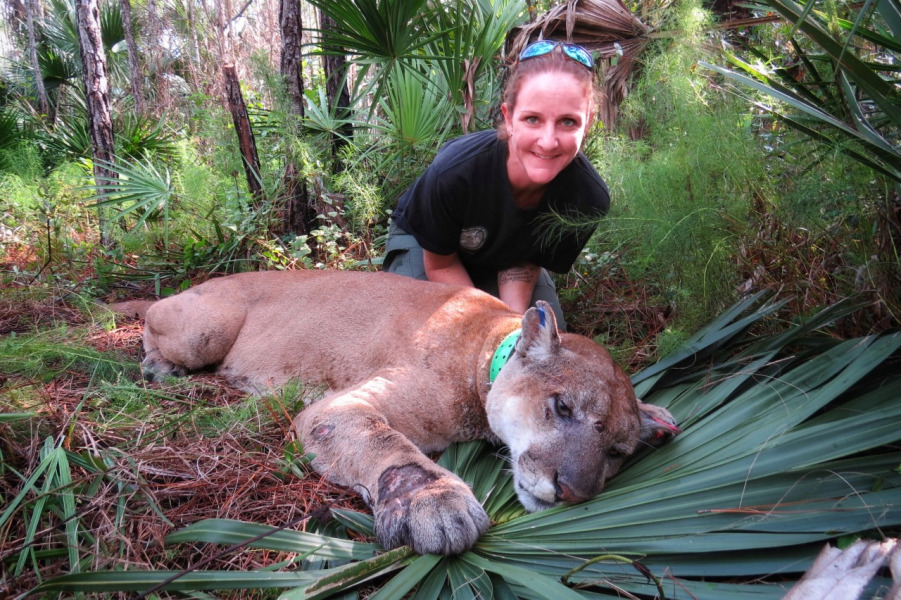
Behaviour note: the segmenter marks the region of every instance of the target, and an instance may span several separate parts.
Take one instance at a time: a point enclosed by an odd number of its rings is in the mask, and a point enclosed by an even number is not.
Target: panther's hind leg
[[[239,300],[218,295],[189,290],[180,294],[155,303],[147,312],[143,339],[145,358],[142,364],[147,379],[161,376],[182,376],[192,371],[219,364],[230,351],[244,324],[246,313],[245,305]]]

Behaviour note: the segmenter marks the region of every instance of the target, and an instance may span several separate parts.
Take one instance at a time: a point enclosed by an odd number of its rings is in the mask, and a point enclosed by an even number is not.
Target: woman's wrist
[[[426,275],[429,281],[462,285],[470,287],[475,287],[468,273],[456,253],[449,255],[439,255],[423,249],[423,259]]]
[[[498,284],[499,298],[503,301],[513,310],[519,313],[524,313],[530,306],[532,296],[540,274],[540,268],[536,265],[526,262],[498,272]]]

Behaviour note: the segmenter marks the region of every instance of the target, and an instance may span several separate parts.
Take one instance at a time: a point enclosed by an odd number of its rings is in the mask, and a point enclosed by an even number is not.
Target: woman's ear
[[[512,130],[512,115],[507,103],[505,101],[501,106],[501,111],[503,115],[505,128],[508,136]]]

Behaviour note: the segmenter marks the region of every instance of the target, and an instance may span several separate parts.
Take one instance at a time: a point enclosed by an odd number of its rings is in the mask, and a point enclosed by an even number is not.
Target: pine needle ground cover
[[[162,597],[220,589],[238,597],[255,596],[264,588],[288,598],[358,597],[391,598],[589,598],[594,597],[781,598],[826,543],[895,535],[901,523],[901,401],[898,332],[841,341],[817,332],[827,323],[858,307],[847,303],[835,306],[781,334],[756,337],[748,333],[780,305],[755,297],[733,307],[688,341],[682,350],[634,375],[635,388],[646,401],[669,407],[684,425],[684,434],[662,449],[639,455],[590,503],[526,515],[518,505],[499,449],[477,443],[452,447],[439,460],[468,480],[496,523],[472,550],[458,557],[415,556],[406,549],[385,552],[371,541],[372,520],[357,498],[306,473],[286,426],[303,395],[296,389],[263,398],[241,396],[207,375],[154,388],[132,382],[140,326],[129,325],[93,339],[98,352],[64,352],[68,343],[50,334],[5,338],[3,371],[19,382],[28,379],[40,395],[61,394],[72,404],[27,404],[24,388],[6,388],[1,428],[4,447],[0,559],[6,593],[55,597],[59,594],[149,594]],[[41,374],[7,358],[34,355],[44,340],[57,351],[55,361],[83,375],[40,388]],[[30,450],[10,446],[25,423],[33,435]],[[877,576],[867,597],[879,597],[891,584]]]

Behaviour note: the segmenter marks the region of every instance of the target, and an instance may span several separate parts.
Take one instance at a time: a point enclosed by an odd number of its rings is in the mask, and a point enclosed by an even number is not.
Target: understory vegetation
[[[446,139],[493,125],[503,78],[503,54],[517,33],[540,24],[560,3],[511,0],[318,0],[305,2],[304,115],[296,114],[277,62],[279,1],[260,1],[230,20],[188,1],[133,2],[143,69],[143,110],[130,89],[120,3],[100,2],[110,70],[115,142],[112,182],[95,179],[72,1],[27,0],[39,6],[37,60],[51,109],[41,113],[24,15],[7,2],[0,70],[0,581],[0,597],[198,597],[551,598],[782,598],[824,545],[897,536],[901,525],[901,336],[901,220],[897,59],[901,49],[901,2],[890,0],[874,5],[776,0],[718,10],[697,0],[631,3],[609,20],[638,20],[648,29],[595,49],[604,72],[628,63],[628,93],[609,122],[595,125],[584,151],[610,186],[613,206],[570,273],[555,276],[570,330],[604,344],[631,376],[640,398],[670,408],[685,431],[672,445],[636,456],[599,497],[583,505],[526,515],[516,501],[501,449],[473,443],[452,448],[438,459],[470,482],[491,516],[493,526],[473,550],[453,559],[382,550],[372,540],[372,519],[358,495],[330,484],[308,469],[290,424],[305,402],[323,392],[296,382],[267,396],[248,396],[210,374],[149,384],[139,376],[141,322],[114,317],[102,303],[171,295],[215,275],[258,269],[379,269],[391,208]],[[258,152],[260,193],[251,191],[219,76],[224,51],[236,63]],[[345,104],[327,93],[323,54],[350,57]],[[290,225],[300,187],[313,217],[305,230]],[[865,593],[879,599],[891,588],[890,574],[880,572]]]

